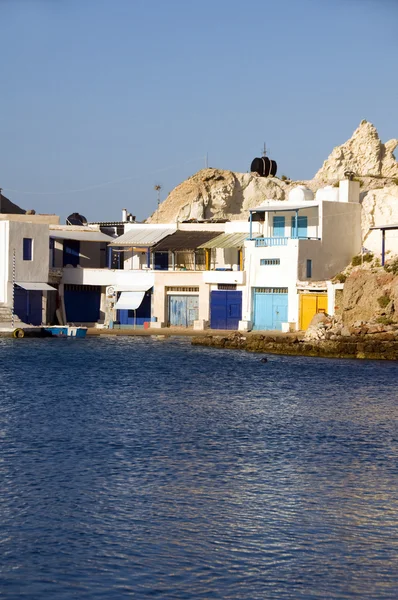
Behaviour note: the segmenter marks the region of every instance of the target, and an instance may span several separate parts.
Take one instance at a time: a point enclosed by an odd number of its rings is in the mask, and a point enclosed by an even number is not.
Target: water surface
[[[0,597],[8,599],[112,599],[135,598],[195,599],[397,598],[398,594],[398,367],[396,363],[334,360],[270,356],[268,364],[261,364],[259,354],[192,347],[186,339],[115,338],[83,339],[1,340],[0,467]]]

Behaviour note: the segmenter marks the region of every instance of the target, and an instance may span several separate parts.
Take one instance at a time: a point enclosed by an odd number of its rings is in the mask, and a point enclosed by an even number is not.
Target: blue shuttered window
[[[291,235],[294,239],[297,235],[299,239],[300,238],[308,238],[308,216],[298,216],[298,232],[296,226],[296,216],[292,216],[291,223]]]
[[[273,236],[276,237],[284,237],[285,235],[285,217],[283,216],[274,216],[273,219]]]

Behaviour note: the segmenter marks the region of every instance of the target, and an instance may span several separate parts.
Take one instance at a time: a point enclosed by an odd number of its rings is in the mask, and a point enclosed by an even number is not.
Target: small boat
[[[60,325],[58,326],[53,326],[43,327],[44,330],[48,332],[53,336],[58,337],[75,337],[82,338],[86,337],[87,331],[87,327],[81,327],[65,325],[65,326]]]

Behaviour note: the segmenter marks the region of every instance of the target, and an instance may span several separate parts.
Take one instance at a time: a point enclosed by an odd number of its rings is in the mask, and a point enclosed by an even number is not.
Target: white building
[[[353,256],[361,251],[361,207],[359,203],[359,182],[345,180],[341,182],[339,188],[326,188],[318,191],[315,200],[311,191],[300,188],[292,191],[288,201],[281,202],[269,201],[250,211],[251,230],[249,240],[245,242],[245,267],[247,279],[244,293],[241,329],[271,330],[305,328],[309,315],[319,311],[327,311],[326,283],[349,264]],[[253,223],[260,224],[260,238],[254,232]]]
[[[52,215],[35,215],[17,214],[7,215],[1,214],[0,219],[0,321],[8,325],[12,323],[14,314],[14,321],[34,325],[40,325],[46,322],[46,311],[48,295],[56,289],[48,284],[49,276],[49,223],[59,223],[59,217]]]

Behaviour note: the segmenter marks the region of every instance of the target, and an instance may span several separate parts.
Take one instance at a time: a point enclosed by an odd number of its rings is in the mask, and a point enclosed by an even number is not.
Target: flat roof
[[[320,201],[307,201],[300,203],[290,203],[287,201],[280,201],[276,202],[250,209],[250,212],[276,212],[281,211],[283,212],[309,208],[319,207]]]
[[[129,230],[119,237],[113,240],[111,246],[147,247],[151,247],[176,231],[176,227],[159,228],[148,225],[147,227],[133,228]]]
[[[377,226],[374,226],[369,229],[374,230],[398,230],[398,222],[397,224],[393,224]]]
[[[105,234],[100,231],[90,231],[86,230],[80,231],[74,230],[70,231],[64,230],[54,230],[50,229],[49,234],[51,238],[58,239],[66,239],[82,241],[93,242],[110,242],[115,239]]]

